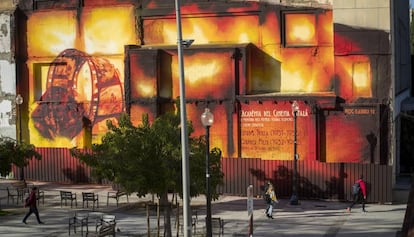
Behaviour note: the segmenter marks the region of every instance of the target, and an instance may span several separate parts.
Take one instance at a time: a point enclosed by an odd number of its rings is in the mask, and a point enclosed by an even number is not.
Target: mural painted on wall
[[[32,113],[33,122],[35,127],[44,138],[51,139],[58,137],[64,137],[69,139],[73,139],[87,127],[92,127],[99,122],[105,119],[119,116],[123,111],[123,94],[119,71],[107,59],[103,58],[93,57],[75,49],[69,49],[64,51],[52,62],[47,75],[47,85],[46,90],[39,100],[39,104]]]
[[[216,115],[215,123],[211,128],[212,146],[220,147],[226,157],[255,157],[286,160],[293,157],[292,140],[293,118],[289,101],[297,94],[304,95],[318,103],[316,97],[337,95],[347,101],[372,96],[372,73],[370,59],[363,55],[339,58],[335,58],[333,38],[337,40],[335,46],[346,48],[352,41],[333,32],[332,10],[326,9],[292,9],[269,5],[263,6],[255,2],[238,5],[212,3],[209,9],[195,3],[182,7],[182,20],[183,38],[196,40],[192,47],[184,50],[185,74],[188,117],[194,124],[196,136],[205,134],[199,119],[206,106]],[[149,113],[152,119],[165,111],[156,100],[160,98],[175,100],[179,95],[179,81],[176,45],[176,21],[173,9],[162,16],[142,16],[142,36],[134,18],[140,17],[133,6],[123,6],[91,7],[78,11],[56,11],[36,12],[29,17],[28,45],[31,88],[30,127],[30,138],[36,146],[68,147],[77,146],[98,142],[106,130],[105,119],[116,119],[122,111],[129,110],[134,124],[140,123],[142,113]],[[330,133],[338,118],[328,117],[323,127],[304,99],[297,99],[301,107],[298,119],[298,147],[301,159],[318,159],[319,149],[324,150],[325,158],[328,162],[346,161],[359,162],[369,148],[367,141],[363,139],[351,149],[355,155],[351,158],[346,154],[335,152],[345,143],[356,139],[345,136],[339,142],[332,142]],[[368,124],[354,121],[342,123],[344,131],[355,131],[354,136],[365,137],[362,127]],[[241,101],[239,96],[260,96],[273,99],[259,102],[253,98],[248,104]],[[124,54],[124,45],[138,45],[141,37],[146,44]],[[156,3],[149,3],[143,7],[148,10],[157,8]],[[126,93],[130,96],[125,104],[123,98]],[[46,64],[36,71],[36,64]],[[375,136],[378,131],[371,129]]]
[[[280,103],[271,101],[256,103],[251,103],[244,105],[241,114],[241,131],[242,141],[241,148],[243,157],[254,157],[258,154],[276,160],[290,160],[293,158],[292,149],[294,142],[294,136],[295,132],[294,125],[294,118],[292,110],[292,103],[285,101]],[[300,154],[300,159],[316,159],[315,140],[316,131],[312,131],[315,127],[315,122],[310,110],[309,106],[303,103],[299,102],[299,110],[297,113],[297,126],[296,130],[297,140],[298,154]]]
[[[110,8],[102,7],[85,8],[82,12],[67,10],[55,11],[43,11],[32,14],[28,20],[28,46],[30,78],[30,118],[29,125],[31,142],[37,146],[52,147],[68,147],[89,145],[94,142],[98,142],[106,130],[105,120],[110,119],[116,121],[120,113],[124,111],[123,88],[124,78],[123,73],[124,69],[123,56],[125,44],[136,44],[135,23],[135,10],[133,6],[114,6]],[[111,32],[106,31],[111,28]]]

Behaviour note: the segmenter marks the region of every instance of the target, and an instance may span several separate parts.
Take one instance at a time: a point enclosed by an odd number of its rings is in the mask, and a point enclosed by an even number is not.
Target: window
[[[284,16],[283,33],[284,33],[283,38],[285,47],[300,47],[317,46],[316,14],[310,13],[290,13],[286,13],[282,16]]]
[[[33,96],[34,96],[33,100],[36,101],[41,101],[42,96],[45,91],[46,91],[46,87],[48,71],[50,66],[50,63],[34,63],[33,66],[33,81],[34,85]]]

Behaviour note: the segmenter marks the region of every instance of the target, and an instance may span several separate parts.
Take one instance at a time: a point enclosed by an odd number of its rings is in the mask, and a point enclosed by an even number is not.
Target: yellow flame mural
[[[214,4],[208,7],[196,3],[183,5],[182,31],[184,39],[195,39],[193,46],[184,50],[185,64],[186,96],[194,102],[188,103],[189,119],[195,123],[195,135],[203,135],[203,129],[198,119],[203,109],[197,101],[214,100],[211,110],[220,117],[211,129],[213,139],[212,144],[220,147],[226,156],[238,155],[262,157],[270,159],[291,159],[291,145],[287,136],[291,136],[291,116],[273,115],[274,121],[266,121],[265,112],[278,110],[289,111],[289,104],[278,104],[278,95],[292,94],[334,93],[346,100],[372,96],[372,71],[370,59],[367,55],[348,56],[336,55],[334,43],[345,48],[359,46],[339,34],[334,35],[332,10],[326,9],[316,11],[305,9],[299,11],[274,5],[265,7],[256,2],[242,5],[231,5],[214,12]],[[160,114],[159,104],[141,104],[135,101],[155,98],[174,99],[180,94],[176,45],[177,41],[177,29],[174,11],[166,11],[165,15],[140,16],[135,6],[123,4],[107,6],[94,6],[90,4],[79,10],[63,10],[35,11],[29,17],[27,23],[29,94],[29,119],[30,140],[35,146],[70,147],[98,142],[106,130],[105,120],[109,119],[116,122],[119,115],[129,106],[133,122],[140,123],[142,113],[149,113],[151,120]],[[316,128],[311,106],[302,101],[301,105],[305,112],[300,118],[300,151],[304,158],[314,159],[316,155]],[[270,100],[259,104],[247,104],[235,99],[239,96],[276,94],[274,101]],[[243,121],[239,111],[259,110],[264,114],[256,117],[261,121]],[[339,161],[332,153],[340,143],[327,141],[328,160]],[[125,45],[146,46],[143,50],[124,56]],[[361,125],[354,121],[344,124],[354,134],[361,134]],[[259,124],[265,125],[275,133],[266,136],[267,128],[250,128]],[[125,89],[134,101],[125,106]],[[149,1],[147,7],[151,10],[158,8],[157,2]],[[341,119],[330,117],[327,125],[339,123]],[[159,50],[168,56],[162,57],[150,50]],[[358,150],[362,145],[361,141],[351,149]],[[334,132],[328,128],[327,133],[330,138]],[[130,62],[126,66],[125,56]],[[130,87],[124,88],[127,83]]]

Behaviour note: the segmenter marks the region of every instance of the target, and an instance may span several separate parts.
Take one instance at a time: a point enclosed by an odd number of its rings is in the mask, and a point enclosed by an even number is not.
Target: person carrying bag
[[[265,199],[267,206],[266,212],[266,216],[271,219],[274,219],[272,213],[273,215],[273,207],[274,203],[278,203],[278,199],[277,199],[273,185],[269,181],[268,186],[265,195]]]

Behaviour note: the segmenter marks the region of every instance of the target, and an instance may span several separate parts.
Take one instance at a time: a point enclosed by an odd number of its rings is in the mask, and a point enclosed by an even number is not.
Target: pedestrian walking
[[[29,211],[28,212],[25,216],[22,222],[25,224],[27,224],[26,219],[33,213],[34,213],[36,217],[39,224],[45,224],[40,220],[39,213],[37,207],[37,196],[36,198],[37,191],[37,187],[33,187],[28,197],[25,202],[25,207],[29,207]]]
[[[267,205],[266,212],[266,216],[271,219],[273,219],[273,207],[274,203],[278,203],[278,199],[277,199],[273,184],[269,182],[267,185],[267,189],[265,195],[265,200]]]
[[[264,201],[266,205],[266,209],[265,207],[264,213],[267,214],[268,209],[268,205],[267,202],[268,204],[267,197],[268,197],[267,192],[270,182],[271,181],[266,181],[264,185],[262,187],[262,196]]]
[[[352,187],[353,201],[349,207],[347,208],[347,212],[350,213],[353,206],[358,203],[361,203],[362,207],[362,212],[368,212],[365,210],[366,194],[366,185],[364,180],[363,179],[363,175],[360,175],[360,178],[354,183]]]

